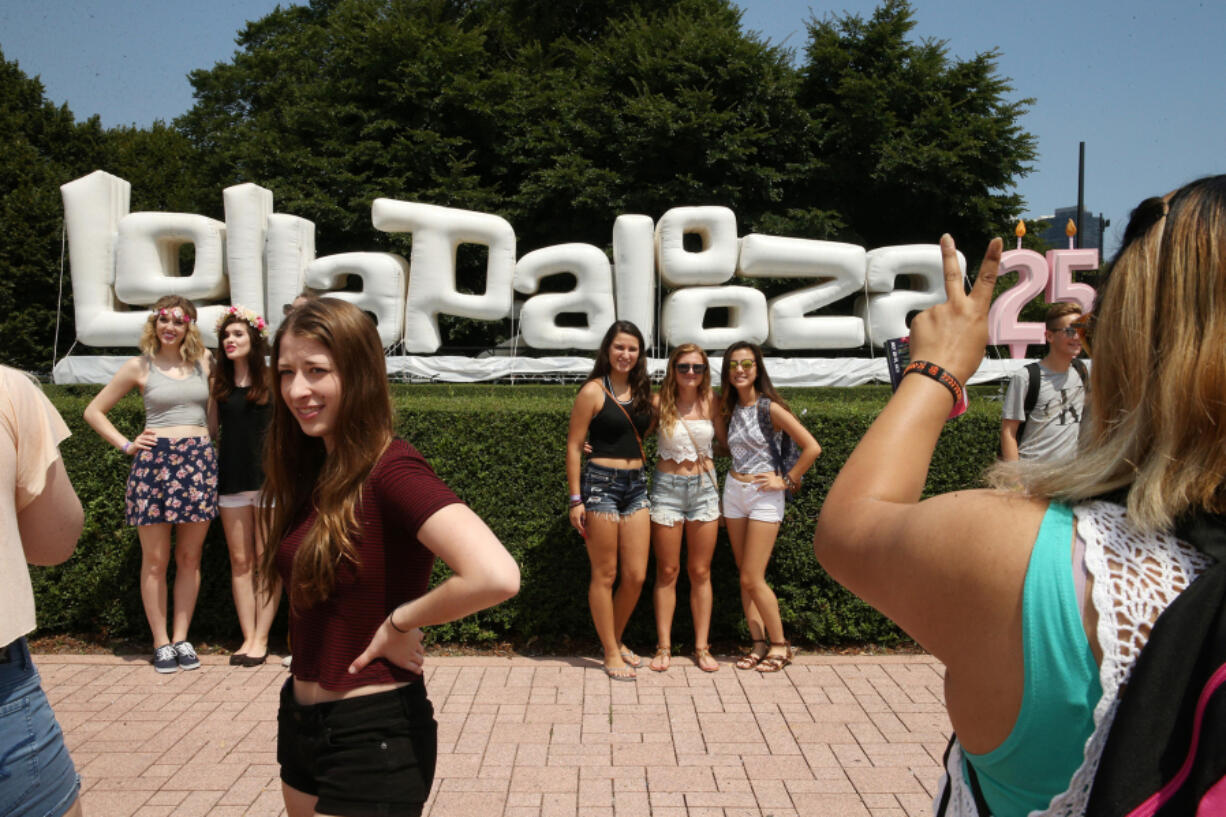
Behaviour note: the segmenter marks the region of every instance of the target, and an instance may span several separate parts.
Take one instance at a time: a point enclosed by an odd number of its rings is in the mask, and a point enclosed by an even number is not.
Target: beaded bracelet
[[[926,361],[918,360],[910,363],[903,371],[903,377],[912,373],[919,373],[938,381],[948,389],[953,396],[955,407],[963,402],[963,388],[957,378],[943,368],[933,363]]]

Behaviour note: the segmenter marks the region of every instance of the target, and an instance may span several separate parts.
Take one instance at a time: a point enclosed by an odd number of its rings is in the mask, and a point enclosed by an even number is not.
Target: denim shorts
[[[743,482],[730,476],[725,480],[724,497],[724,515],[726,519],[747,518],[758,521],[777,523],[783,522],[785,508],[785,492],[781,490],[761,490],[756,483]]]
[[[312,705],[302,705],[294,702],[292,677],[282,686],[278,716],[277,756],[282,782],[299,791],[319,798],[315,809],[318,813],[354,817],[381,817],[385,815],[420,815],[433,783],[437,753],[437,724],[422,681],[389,691]]]
[[[585,467],[581,481],[581,492],[587,512],[623,517],[629,516],[642,509],[649,507],[647,484],[645,469],[617,469],[588,462]]]
[[[24,637],[7,646],[7,657],[0,660],[0,814],[18,817],[58,817],[66,812],[78,796],[80,781],[65,745],[62,733],[40,684],[39,672],[34,668]]]
[[[683,521],[699,521],[704,522],[717,521],[720,515],[719,495],[716,489],[715,474],[711,472],[687,475],[664,473],[657,469],[654,473],[650,499],[650,514],[652,522],[660,525],[671,526]]]

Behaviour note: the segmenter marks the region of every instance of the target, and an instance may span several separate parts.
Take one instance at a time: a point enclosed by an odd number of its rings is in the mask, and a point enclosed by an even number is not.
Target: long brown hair
[[[250,324],[245,318],[237,314],[227,314],[218,328],[219,348],[215,359],[211,389],[211,394],[217,404],[221,404],[227,400],[236,387],[234,362],[223,351],[224,333],[227,326],[237,323],[244,327],[250,342],[250,351],[247,357],[247,363],[251,383],[246,397],[247,401],[260,405],[266,405],[270,398],[270,386],[267,366],[264,360],[269,351],[267,342],[257,329]]]
[[[273,411],[265,441],[263,503],[260,520],[266,543],[260,564],[265,588],[272,588],[276,552],[290,529],[313,510],[318,514],[295,556],[288,588],[291,604],[297,609],[306,609],[329,598],[334,586],[337,566],[344,561],[358,563],[354,542],[359,533],[355,514],[364,482],[393,437],[393,415],[382,348],[373,322],[358,307],[336,298],[316,298],[293,310],[278,329],[271,353],[279,372],[280,346],[288,334],[316,341],[329,349],[341,385],[332,452],[327,452],[323,439],[306,435],[290,411],[278,382],[273,392]]]
[[[701,354],[702,362],[706,367],[698,387],[698,403],[705,406],[710,392],[710,366],[707,354],[700,346],[692,343],[685,343],[675,348],[670,356],[665,374],[659,393],[659,427],[668,429],[679,419],[676,404],[678,389],[676,367],[677,362],[682,356],[693,353]]]
[[[1091,399],[1075,458],[1046,463],[1000,464],[988,474],[998,487],[1021,484],[1032,495],[1073,502],[1123,489],[1130,521],[1142,531],[1166,529],[1183,513],[1199,509],[1219,513],[1226,512],[1226,179],[1226,174],[1193,182],[1172,194],[1167,202],[1151,198],[1136,209],[1095,311]]]
[[[600,347],[592,369],[588,376],[588,380],[600,380],[611,372],[610,347],[617,334],[628,334],[635,338],[639,345],[639,353],[635,364],[627,375],[632,395],[632,409],[635,414],[651,412],[651,387],[650,378],[647,372],[647,354],[643,334],[633,322],[618,319],[607,330]]]
[[[151,313],[143,327],[138,346],[145,355],[152,357],[161,350],[161,341],[156,332],[156,322],[162,309],[170,310],[179,307],[188,319],[184,338],[179,348],[181,359],[188,364],[194,364],[204,357],[206,348],[198,329],[196,306],[189,300],[179,295],[167,295],[158,299],[151,308]]]
[[[738,341],[729,346],[723,355],[721,366],[721,411],[724,419],[729,420],[738,403],[737,391],[729,382],[731,354],[742,349],[750,349],[755,361],[755,379],[753,385],[757,394],[765,396],[790,412],[788,405],[774,387],[766,368],[760,347],[748,341]]]

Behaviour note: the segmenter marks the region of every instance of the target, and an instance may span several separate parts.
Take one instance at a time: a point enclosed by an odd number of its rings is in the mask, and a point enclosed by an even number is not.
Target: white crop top
[[[678,419],[668,429],[661,426],[658,433],[657,455],[662,460],[669,460],[679,463],[689,462],[712,457],[712,442],[714,435],[714,427],[712,421],[704,419],[700,420],[688,420]]]

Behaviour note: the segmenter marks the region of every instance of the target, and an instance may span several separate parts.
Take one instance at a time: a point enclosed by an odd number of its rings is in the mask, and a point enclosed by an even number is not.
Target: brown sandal
[[[778,643],[774,642],[769,642],[771,647],[782,647],[786,650],[783,655],[774,655],[768,654],[760,660],[755,668],[759,673],[772,673],[781,671],[791,662],[795,654],[787,640]]]
[[[671,660],[671,646],[665,646],[657,645],[656,649],[650,661],[649,667],[652,671],[659,672],[667,671],[670,667]]]
[[[740,658],[735,665],[736,669],[747,670],[754,669],[765,657],[765,652],[761,655],[756,654],[754,650],[759,643],[768,644],[768,650],[770,642],[765,639],[753,639],[750,652]]]
[[[710,673],[718,671],[720,667],[718,663],[711,653],[709,647],[702,647],[704,648],[695,647],[693,653],[693,659],[697,667],[704,672]],[[715,666],[704,666],[704,660],[708,661]]]

